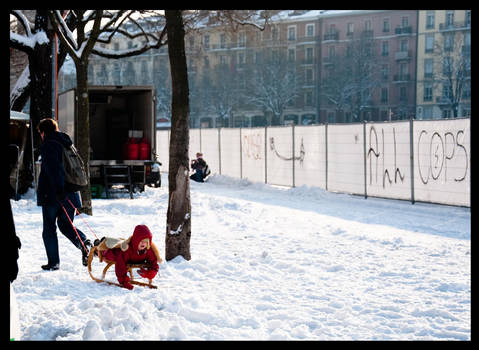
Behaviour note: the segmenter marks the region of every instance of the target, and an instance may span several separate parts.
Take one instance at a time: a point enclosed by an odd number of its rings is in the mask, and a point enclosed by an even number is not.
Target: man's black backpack
[[[73,191],[78,191],[85,187],[88,183],[88,179],[83,160],[81,158],[75,146],[73,144],[69,147],[62,146],[63,152],[62,158],[65,172],[65,181]]]

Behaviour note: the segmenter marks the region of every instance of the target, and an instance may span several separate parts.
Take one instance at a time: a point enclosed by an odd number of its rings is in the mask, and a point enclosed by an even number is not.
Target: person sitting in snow
[[[190,176],[190,180],[191,179],[197,182],[204,182],[204,180],[210,173],[209,167],[203,158],[203,154],[199,151],[196,155],[197,159],[191,161],[191,169],[195,171],[195,173]]]
[[[159,252],[157,248],[152,241],[152,233],[146,225],[136,225],[132,236],[125,240],[110,238],[102,239],[103,243],[108,249],[102,252],[102,258],[111,261],[115,261],[115,273],[120,284],[125,288],[131,290],[133,287],[127,274],[128,271],[127,264],[148,264],[148,269],[142,267],[139,272],[140,276],[151,280],[155,277],[159,269],[158,263],[162,262]]]

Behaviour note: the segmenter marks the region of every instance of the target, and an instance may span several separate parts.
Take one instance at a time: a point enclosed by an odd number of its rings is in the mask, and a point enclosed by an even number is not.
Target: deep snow
[[[40,266],[47,262],[41,235],[41,208],[36,206],[32,191],[20,201],[11,201],[17,233],[22,242],[19,261],[19,274],[13,285],[19,309],[22,340],[264,340],[273,339],[326,340],[471,340],[471,211],[466,208],[372,198],[330,193],[317,188],[303,187],[287,189],[215,175],[206,184],[191,183],[192,218],[191,261],[185,261],[181,256],[160,265],[159,276],[154,279],[157,291],[136,286],[132,291],[94,282],[81,262],[81,254],[63,235],[59,234],[61,270],[52,272],[41,271]],[[162,174],[163,187],[136,194],[134,199],[93,199],[93,216],[77,216],[74,223],[90,238],[95,238],[90,228],[99,236],[128,237],[137,224],[148,224],[163,257],[168,193],[167,174]],[[108,278],[115,280],[113,272]]]

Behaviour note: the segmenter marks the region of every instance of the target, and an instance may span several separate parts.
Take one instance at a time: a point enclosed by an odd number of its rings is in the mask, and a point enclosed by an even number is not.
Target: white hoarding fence
[[[386,198],[464,206],[470,206],[470,119],[461,119],[382,122],[371,122],[367,123],[248,128],[190,129],[189,157],[194,160],[196,152],[201,151],[209,165],[213,174],[221,174],[275,185],[292,186],[315,186],[331,191]],[[168,171],[170,130],[157,131],[157,153],[163,165],[163,171]]]

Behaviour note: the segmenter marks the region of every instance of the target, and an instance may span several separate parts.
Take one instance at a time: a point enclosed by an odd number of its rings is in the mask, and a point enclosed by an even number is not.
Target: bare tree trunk
[[[172,85],[172,107],[169,171],[168,177],[169,183],[169,199],[165,243],[165,257],[168,261],[180,255],[186,260],[190,260],[191,216],[190,190],[189,179],[189,159],[188,155],[189,139],[189,91],[184,41],[185,33],[181,10],[165,10],[168,40],[168,47]]]
[[[43,118],[52,116],[52,45],[53,31],[48,29],[48,14],[46,10],[37,10],[35,21],[35,30],[43,30],[48,36],[50,41],[42,45],[36,45],[28,56],[28,67],[25,68],[28,74],[28,83],[19,91],[13,91],[14,94],[18,94],[10,108],[12,111],[22,111],[29,99],[31,100],[30,109],[30,115],[32,119],[33,135],[33,140],[35,152],[34,158],[38,157],[41,140],[35,128],[39,121]],[[23,194],[33,185],[34,163],[32,159],[32,152],[29,151],[24,153],[23,162],[23,167],[20,173],[19,186],[19,193]],[[58,55],[58,60],[57,73],[59,72],[67,53],[62,43]],[[31,139],[27,138],[26,150],[32,150]],[[69,26],[73,28],[72,16],[69,16],[66,20]]]
[[[88,174],[89,174],[89,159],[90,137],[89,114],[88,86],[88,79],[87,75],[88,71],[88,63],[80,62],[76,66],[77,81],[78,115],[78,126],[77,130],[78,140],[76,146],[80,155],[84,162]],[[89,215],[92,215],[92,203],[90,183],[90,177],[88,176],[88,185],[81,191],[82,205],[81,211]]]
[[[35,128],[41,119],[52,117],[52,58],[51,51],[52,47],[51,40],[48,43],[40,44],[35,45],[32,51],[28,56],[30,77],[30,88],[27,90],[30,91],[30,116],[32,120],[34,142],[35,158],[39,153],[40,137]],[[26,152],[24,153],[23,164],[24,166],[19,177],[19,193],[23,194],[32,186],[33,180],[34,161],[32,158],[31,145],[31,139],[27,137]],[[46,33],[50,40],[52,37],[52,32],[48,30],[48,18],[46,10],[38,10],[35,19],[35,31],[38,32],[42,31]],[[23,98],[19,102],[23,102],[22,109],[28,98]],[[15,110],[21,110],[18,106],[14,106]]]

